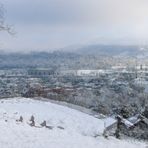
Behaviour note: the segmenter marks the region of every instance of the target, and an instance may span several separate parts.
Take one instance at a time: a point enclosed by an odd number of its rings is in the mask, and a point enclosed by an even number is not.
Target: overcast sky
[[[4,0],[0,2],[2,2],[6,10],[5,16],[8,23],[14,26],[15,30],[17,33],[14,37],[4,32],[0,32],[0,49],[11,50],[23,51],[36,50],[51,50],[68,46],[77,45],[94,44],[98,43],[99,44],[148,44],[148,0]]]

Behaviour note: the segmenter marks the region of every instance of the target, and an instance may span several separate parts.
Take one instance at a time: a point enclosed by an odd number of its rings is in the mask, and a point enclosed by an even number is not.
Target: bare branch
[[[5,15],[5,10],[2,3],[1,5],[0,3],[0,31],[5,31],[12,35],[16,34],[15,33],[13,29],[11,28],[13,28],[12,25],[5,24],[5,20],[4,13]]]

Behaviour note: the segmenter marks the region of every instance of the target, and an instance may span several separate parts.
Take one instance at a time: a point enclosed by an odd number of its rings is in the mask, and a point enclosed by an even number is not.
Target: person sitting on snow
[[[43,127],[45,127],[49,129],[53,129],[53,127],[52,126],[48,126],[46,120],[44,120],[40,125]]]
[[[23,122],[23,117],[21,115],[18,121],[20,122]]]
[[[46,121],[44,120],[40,125],[43,127],[47,127]]]
[[[35,119],[33,115],[32,115],[30,119],[31,123],[30,122],[30,126],[35,126]]]
[[[23,117],[21,115],[20,117],[17,121],[16,119],[16,122],[23,122]]]

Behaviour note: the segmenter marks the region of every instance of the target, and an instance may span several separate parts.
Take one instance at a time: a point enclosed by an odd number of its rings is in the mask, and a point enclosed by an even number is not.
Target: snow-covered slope
[[[0,103],[0,148],[59,148],[77,148],[81,147],[82,148],[124,148],[128,147],[133,148],[142,148],[146,147],[146,143],[136,141],[132,141],[118,140],[110,136],[109,139],[104,139],[102,136],[94,137],[96,135],[102,135],[104,128],[104,120],[98,119],[94,117],[75,110],[48,102],[38,101],[29,99],[21,98],[2,100]],[[28,123],[31,115],[34,115],[37,127],[31,127]],[[53,127],[53,129],[40,128],[40,123],[44,120],[46,120],[48,125]],[[23,116],[24,122],[22,123],[17,123],[15,119],[18,119],[21,114]],[[63,128],[62,130],[59,126]]]

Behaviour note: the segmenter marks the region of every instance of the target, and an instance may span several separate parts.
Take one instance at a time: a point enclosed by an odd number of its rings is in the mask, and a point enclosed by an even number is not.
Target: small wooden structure
[[[126,119],[119,115],[115,117],[116,120],[117,121],[112,124],[106,127],[104,131],[106,131],[104,132],[109,134],[107,135],[113,135],[113,132],[116,137],[116,138],[120,138],[123,134],[128,136],[133,137],[140,139],[148,139],[148,118],[147,118],[144,116],[140,114],[138,114],[134,116],[127,119]]]

